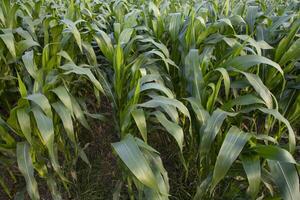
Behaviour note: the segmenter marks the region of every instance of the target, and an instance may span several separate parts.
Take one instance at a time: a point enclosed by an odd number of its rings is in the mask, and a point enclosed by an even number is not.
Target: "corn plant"
[[[89,51],[91,45],[77,38],[81,36],[75,24],[67,18],[63,19],[45,15],[43,8],[34,10],[40,13],[32,13],[30,9],[41,6],[43,2],[37,3],[31,2],[22,5],[5,0],[1,5],[2,12],[7,15],[2,23],[1,45],[3,49],[1,62],[3,66],[3,75],[11,77],[2,81],[3,86],[1,96],[4,100],[0,107],[10,112],[1,114],[1,161],[1,167],[8,171],[12,179],[16,181],[14,171],[10,168],[16,164],[26,181],[27,189],[30,199],[40,199],[37,182],[34,175],[35,170],[41,179],[45,179],[54,199],[62,199],[56,182],[61,182],[67,191],[70,184],[70,178],[75,179],[74,170],[76,160],[80,157],[89,164],[88,160],[78,141],[77,131],[73,128],[78,126],[77,122],[81,123],[85,128],[90,129],[85,116],[88,112],[84,110],[84,104],[76,96],[82,84],[92,83],[91,92],[95,87],[96,95],[103,90],[101,84],[96,79],[91,70],[93,58]],[[77,48],[82,51],[81,57],[89,56],[84,63],[77,62],[80,57],[73,55]],[[7,194],[11,196],[10,191],[1,177],[1,184]],[[64,165],[60,164],[59,157],[64,160]],[[50,12],[52,7],[46,7]],[[76,40],[78,46],[73,45]],[[57,12],[58,16],[63,13]],[[82,49],[87,49],[84,53]],[[10,96],[15,98],[5,98]],[[13,18],[19,18],[20,22],[16,19]]]
[[[112,197],[119,200],[124,192],[129,199],[251,199],[278,198],[295,200],[300,199],[299,184],[299,132],[300,108],[299,77],[300,41],[299,36],[300,22],[299,13],[300,3],[294,0],[286,1],[266,0],[262,1],[176,0],[109,0],[43,1],[3,0],[0,4],[0,87],[0,167],[5,175],[0,177],[0,185],[9,198],[15,197],[5,180],[19,184],[21,174],[26,181],[26,191],[31,199],[42,199],[38,188],[46,183],[53,199],[73,198],[69,188],[76,183],[76,165],[79,158],[92,168],[79,137],[82,128],[91,129],[87,117],[102,119],[101,110],[97,113],[90,113],[86,102],[92,94],[98,105],[106,98],[111,104],[112,121],[106,122],[113,124],[114,130],[110,134],[116,133],[119,141],[112,144],[112,150],[118,159],[118,169],[123,173]],[[164,159],[170,151],[174,156],[174,163],[179,169],[176,178],[172,176]],[[168,144],[160,148],[157,144]]]

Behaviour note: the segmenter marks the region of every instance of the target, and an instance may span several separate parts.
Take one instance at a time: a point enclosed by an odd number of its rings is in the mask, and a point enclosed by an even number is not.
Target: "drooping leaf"
[[[231,59],[223,64],[226,68],[226,66],[230,66],[238,69],[243,71],[248,69],[249,67],[260,64],[266,64],[271,66],[275,68],[283,75],[283,71],[280,66],[280,65],[273,61],[265,57],[256,55],[244,55],[246,56],[233,57],[235,58]]]
[[[226,135],[226,136],[222,144],[221,148],[217,157],[217,160],[214,169],[212,181],[211,185],[213,190],[217,184],[224,178],[229,169],[233,163],[237,158],[242,150],[244,146],[251,136],[249,134],[242,131],[236,127],[232,126]]]
[[[221,127],[224,121],[227,116],[232,116],[232,117],[236,115],[236,113],[234,113],[226,112],[220,109],[216,109],[212,114],[207,120],[204,126],[202,126],[201,131],[202,136],[201,140],[200,149],[200,154],[203,155],[209,153],[211,146],[212,145],[215,138],[220,130]]]
[[[139,105],[139,106],[144,107],[152,108],[155,107],[163,106],[164,104],[173,106],[179,109],[180,111],[181,112],[190,119],[190,115],[188,110],[185,106],[184,104],[179,101],[175,99],[171,99],[166,97],[160,96],[155,96],[154,98],[146,102]]]
[[[119,37],[119,41],[121,45],[126,44],[128,43],[130,39],[133,32],[133,29],[131,28],[128,28],[124,29],[121,33]]]
[[[25,39],[27,40],[23,40],[17,43],[16,45],[17,51],[17,55],[21,55],[27,50],[33,47],[40,47],[39,43],[36,42],[32,39]]]
[[[34,176],[34,170],[32,161],[30,153],[30,147],[28,143],[24,142],[19,142],[17,145],[17,157],[18,167],[20,171],[24,177],[26,181],[26,185],[28,193],[31,199],[35,200],[40,199],[38,190],[37,183]]]
[[[88,42],[83,42],[82,45],[86,51],[86,53],[88,60],[89,61],[90,65],[95,66],[97,66],[97,58],[94,50],[91,44],[87,43]]]
[[[254,95],[250,94],[245,94],[247,95],[239,96],[236,98],[232,99],[223,105],[223,108],[228,109],[232,108],[232,107],[237,105],[239,106],[255,104],[265,104],[263,100]]]
[[[72,33],[80,50],[82,53],[82,45],[80,32],[78,30],[75,23],[70,20],[66,18],[61,21],[68,27],[68,28]]]
[[[208,111],[204,109],[201,103],[201,101],[195,98],[191,97],[190,97],[186,99],[191,105],[200,123],[205,124],[206,122],[209,118],[210,117]]]
[[[63,123],[64,128],[70,140],[76,145],[76,141],[74,131],[72,119],[70,112],[62,103],[58,102],[52,104],[53,107]]]
[[[265,145],[257,145],[254,149],[260,156],[269,160],[284,162],[295,164],[297,164],[297,163],[293,157],[288,151],[277,146]]]
[[[19,124],[23,134],[24,134],[25,137],[29,144],[32,144],[31,132],[31,128],[30,117],[29,115],[24,108],[22,108],[17,110],[17,116]]]
[[[67,108],[69,109],[70,113],[73,113],[72,101],[70,96],[68,92],[65,87],[61,86],[58,87],[52,90],[58,97]]]
[[[156,180],[154,175],[149,165],[135,141],[133,137],[132,136],[128,134],[124,139],[119,142],[111,144],[116,152],[121,159],[128,168],[139,181],[145,185],[155,190],[158,190],[158,188]]]
[[[71,62],[59,67],[62,69],[66,70],[65,74],[76,73],[74,74],[82,75],[86,75],[89,79],[94,85],[97,89],[103,93],[104,93],[104,91],[100,83],[95,77],[89,68],[81,67],[75,65],[75,64]]]
[[[26,97],[26,99],[30,100],[32,101],[40,107],[49,118],[52,118],[52,112],[50,104],[48,100],[43,94],[39,93],[34,93],[36,94],[32,94]]]
[[[266,106],[270,109],[272,109],[273,105],[273,101],[271,92],[269,90],[263,83],[259,77],[258,75],[244,72],[242,71],[238,71],[243,74],[244,74],[247,79],[252,86],[265,102]]]
[[[271,174],[271,175],[279,190],[283,199],[286,200],[296,200],[300,199],[300,195],[299,188],[300,188],[299,183],[299,177],[295,168],[294,164],[281,162],[277,161],[268,160],[268,164],[270,168]]]
[[[147,130],[145,114],[143,109],[134,109],[131,113],[136,124],[142,136],[143,140],[147,143]]]
[[[164,86],[164,85],[157,83],[146,83],[148,84],[143,84],[140,89],[140,92],[147,90],[153,89],[158,90],[162,92],[169,98],[174,98],[174,96],[171,90]]]
[[[82,125],[89,130],[91,130],[91,129],[84,115],[84,113],[81,108],[79,104],[76,99],[72,96],[71,97],[72,104],[74,115],[75,113],[75,116]]]
[[[229,94],[230,90],[230,78],[228,72],[227,73],[226,69],[222,68],[217,68],[216,70],[220,72],[222,74],[224,82],[225,90],[226,99],[228,99]]]
[[[51,163],[53,167],[56,171],[59,171],[60,166],[59,165],[57,156],[54,150],[54,130],[53,123],[52,119],[45,115],[43,113],[40,109],[36,108],[33,108],[33,112],[38,129],[41,135],[43,144],[47,147],[48,151],[51,161]]]
[[[173,136],[177,143],[179,147],[180,151],[182,151],[183,147],[184,138],[184,134],[182,128],[177,124],[173,122],[168,120],[162,112],[157,111],[153,114],[155,115],[157,119],[164,128]]]
[[[295,150],[296,146],[296,139],[294,131],[290,124],[288,120],[277,111],[279,110],[274,109],[258,108],[263,112],[269,114],[273,116],[278,120],[284,123],[286,126],[288,130],[289,138],[289,151],[293,154]]]
[[[103,31],[102,30],[98,30],[97,34],[94,37],[99,47],[106,58],[111,62],[113,62],[113,59],[114,51],[110,37]]]
[[[243,155],[242,160],[243,167],[246,173],[249,184],[249,192],[253,200],[254,199],[255,199],[258,193],[260,188],[261,176],[261,172],[260,161],[258,156],[244,156]]]
[[[34,64],[34,56],[33,51],[28,51],[30,52],[26,52],[22,57],[22,59],[24,63],[24,65],[29,74],[35,79],[36,79],[36,68]]]
[[[11,33],[0,34],[0,37],[5,44],[10,53],[15,60],[16,57],[16,52],[15,48],[14,37],[12,33],[10,32]]]

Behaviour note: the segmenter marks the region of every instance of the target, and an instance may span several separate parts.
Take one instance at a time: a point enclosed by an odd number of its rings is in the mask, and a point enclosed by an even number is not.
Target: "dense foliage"
[[[84,153],[84,145],[79,138],[82,129],[90,129],[90,119],[106,120],[101,109],[96,113],[89,111],[87,103],[90,98],[95,98],[94,104],[99,105],[105,100],[110,102],[113,120],[109,119],[118,134],[119,142],[113,143],[111,149],[119,159],[118,166],[122,173],[121,182],[111,194],[112,198],[119,199],[121,193],[126,193],[128,199],[253,199],[280,198],[288,200],[300,200],[299,181],[300,74],[300,2],[296,1],[263,0],[259,1],[211,0],[70,0],[2,0],[0,6],[0,186],[9,198],[22,198],[25,190],[11,191],[10,183],[18,183],[21,177],[26,183],[26,192],[31,199],[40,199],[39,187],[47,185],[53,199],[73,198],[70,188],[76,176],[76,166],[80,158],[90,167],[89,156]],[[171,152],[175,157],[173,162],[177,177],[169,177],[162,154]],[[157,148],[158,144],[169,144]],[[169,184],[175,180],[177,184]]]

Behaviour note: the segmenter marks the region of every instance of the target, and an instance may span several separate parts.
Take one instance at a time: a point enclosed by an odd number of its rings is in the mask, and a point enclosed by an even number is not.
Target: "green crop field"
[[[299,184],[300,160],[300,0],[1,0],[0,5],[0,200],[65,200],[69,199],[80,200],[217,200],[300,200]]]

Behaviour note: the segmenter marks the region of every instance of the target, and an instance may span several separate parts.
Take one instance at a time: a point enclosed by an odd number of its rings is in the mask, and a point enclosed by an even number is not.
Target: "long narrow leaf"
[[[214,189],[217,184],[223,179],[231,166],[236,159],[238,157],[244,146],[251,136],[249,134],[242,131],[236,127],[232,127],[228,132],[222,144],[221,148],[217,157],[217,160],[215,165],[214,170],[212,181],[212,189]]]

